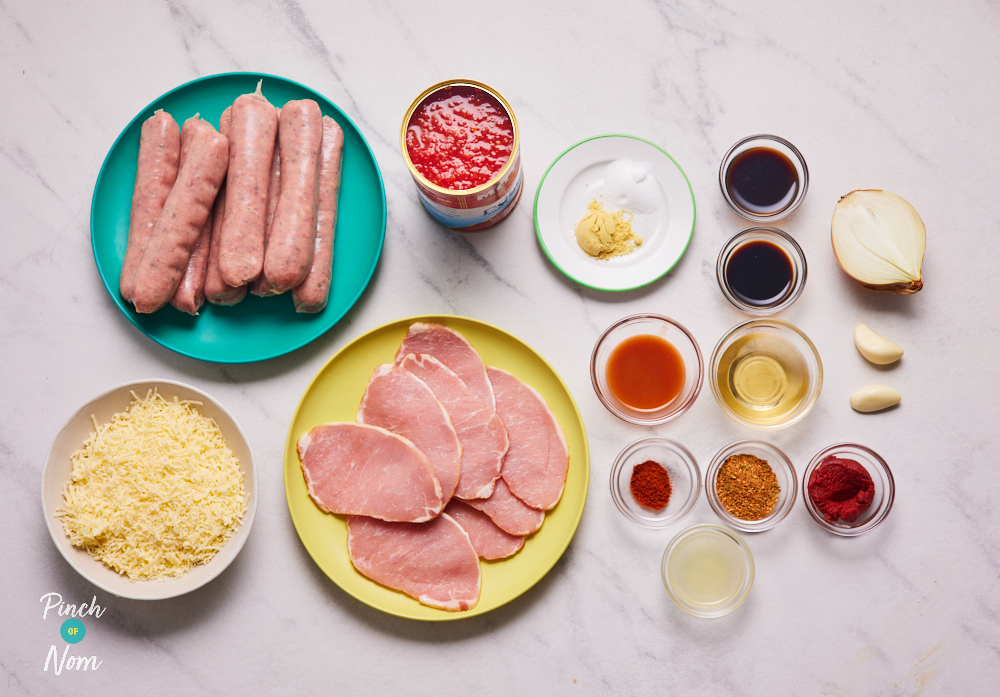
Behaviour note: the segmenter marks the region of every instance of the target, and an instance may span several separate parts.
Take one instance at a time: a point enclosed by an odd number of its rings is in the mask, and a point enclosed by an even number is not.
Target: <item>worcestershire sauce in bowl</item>
[[[732,293],[746,304],[757,307],[766,307],[779,302],[790,290],[793,278],[793,265],[787,254],[777,245],[768,241],[758,240],[741,245],[731,254],[725,267],[725,281]]]
[[[725,175],[726,187],[731,198],[739,207],[752,214],[762,216],[772,215],[781,211],[788,207],[796,197],[799,184],[796,168],[789,158],[777,150],[766,147],[755,147],[737,155],[730,164]]]
[[[803,251],[791,236],[777,228],[757,226],[745,229],[732,236],[722,248],[716,266],[716,273],[720,288],[728,301],[738,309],[748,314],[761,316],[774,314],[786,308],[796,300],[804,288],[807,274],[807,265]]]

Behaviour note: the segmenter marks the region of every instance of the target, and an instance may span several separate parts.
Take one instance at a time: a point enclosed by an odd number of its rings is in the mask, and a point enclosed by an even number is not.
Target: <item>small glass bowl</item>
[[[702,524],[692,526],[682,531],[668,545],[661,561],[661,578],[670,597],[681,609],[693,615],[706,618],[720,617],[733,611],[747,599],[754,581],[755,569],[752,555],[748,546],[736,533],[718,525]],[[720,569],[724,565],[729,568]]]
[[[817,349],[804,333],[792,324],[776,319],[756,319],[737,325],[724,335],[713,350],[709,367],[709,380],[716,402],[725,413],[736,422],[755,429],[769,430],[788,426],[804,418],[814,406],[821,392],[823,379],[822,363]],[[755,359],[759,364],[755,369],[784,374],[787,379],[784,389],[776,388],[774,395],[747,398],[739,397],[733,380],[742,365],[746,369]]]
[[[720,166],[719,180],[722,193],[729,207],[738,215],[753,222],[770,222],[786,217],[800,205],[807,192],[809,180],[808,169],[801,153],[789,142],[777,136],[765,134],[758,134],[743,139],[736,143],[725,155]],[[785,156],[794,167],[798,183],[796,192],[792,199],[784,208],[769,214],[756,214],[741,207],[732,197],[726,184],[728,171],[734,160],[740,155],[755,148],[766,148],[774,150]]]
[[[647,437],[636,441],[625,447],[616,459],[611,471],[610,484],[612,497],[619,510],[629,519],[647,528],[662,528],[680,521],[692,511],[699,496],[701,481],[700,470],[693,454],[678,442],[663,437]],[[670,476],[672,490],[668,505],[659,511],[641,506],[632,495],[630,488],[633,467],[648,460],[653,460],[665,468]]]
[[[799,296],[804,288],[807,275],[807,266],[804,252],[794,239],[786,233],[775,228],[765,227],[752,227],[743,230],[730,238],[721,250],[717,263],[717,279],[721,290],[728,301],[739,310],[752,315],[761,316],[773,315],[790,306]],[[727,279],[727,268],[734,253],[748,243],[761,241],[771,243],[783,251],[791,264],[792,276],[787,289],[776,301],[766,305],[755,305],[747,303],[730,286]]]
[[[652,314],[639,314],[623,318],[612,325],[601,335],[594,348],[591,359],[591,373],[592,383],[599,399],[614,415],[631,424],[650,426],[661,424],[674,420],[686,412],[694,403],[700,391],[703,380],[703,365],[701,352],[692,334],[676,321],[664,316]],[[621,342],[631,337],[646,334],[655,335],[671,343],[679,351],[685,367],[685,382],[679,394],[668,403],[656,409],[647,410],[637,409],[622,402],[612,392],[607,381],[607,366],[610,355]]]
[[[717,515],[730,526],[745,532],[759,532],[770,529],[787,516],[793,508],[797,495],[798,478],[791,461],[786,454],[776,447],[765,442],[750,440],[742,440],[727,445],[715,455],[707,471],[705,481],[706,495],[711,506]],[[743,453],[749,454],[767,461],[775,475],[780,489],[777,502],[771,514],[759,520],[743,520],[731,514],[724,506],[717,493],[716,482],[720,468],[730,456]]]
[[[844,536],[857,536],[869,531],[883,522],[891,510],[894,499],[894,481],[892,473],[884,459],[872,450],[862,445],[851,443],[838,443],[823,449],[810,461],[803,474],[803,496],[806,507],[813,518],[820,526],[833,533]],[[809,480],[816,468],[829,456],[853,460],[861,464],[872,478],[874,486],[874,497],[870,506],[853,524],[841,520],[830,522],[811,500],[808,488]]]

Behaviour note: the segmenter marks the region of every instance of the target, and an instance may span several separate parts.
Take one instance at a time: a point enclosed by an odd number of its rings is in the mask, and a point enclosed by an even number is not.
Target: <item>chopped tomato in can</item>
[[[407,112],[401,135],[401,149],[418,189],[422,203],[432,217],[446,227],[461,231],[478,231],[494,226],[510,214],[520,198],[522,183],[518,127],[510,106],[498,93],[481,83],[465,80],[453,80],[433,86],[418,97]]]

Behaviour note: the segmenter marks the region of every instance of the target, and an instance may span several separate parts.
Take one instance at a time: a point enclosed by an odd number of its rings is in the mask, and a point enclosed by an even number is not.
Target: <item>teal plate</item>
[[[99,173],[92,202],[91,221],[92,243],[97,269],[109,294],[128,319],[150,339],[176,352],[197,359],[220,363],[245,363],[269,359],[295,350],[315,339],[339,321],[360,297],[374,273],[384,243],[387,210],[384,186],[377,162],[361,131],[339,107],[315,91],[296,82],[271,75],[252,73],[227,73],[197,79],[162,95],[139,113],[115,141]],[[234,307],[205,304],[198,316],[191,316],[168,306],[153,314],[139,314],[119,295],[119,278],[125,254],[132,193],[136,172],[141,123],[162,107],[180,124],[196,112],[216,126],[223,110],[242,94],[255,91],[258,80],[263,80],[262,91],[271,103],[281,107],[287,100],[311,98],[318,103],[323,113],[335,119],[344,131],[345,140],[330,297],[326,309],[316,314],[296,313],[290,293],[268,299],[251,295]]]

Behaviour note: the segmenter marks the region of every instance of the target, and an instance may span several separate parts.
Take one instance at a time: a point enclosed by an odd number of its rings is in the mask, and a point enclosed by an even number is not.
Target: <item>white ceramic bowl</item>
[[[101,589],[123,598],[150,600],[171,598],[195,590],[218,576],[236,557],[246,541],[254,520],[257,504],[257,478],[252,449],[246,435],[231,414],[219,403],[207,394],[189,385],[169,380],[145,380],[119,385],[92,399],[74,414],[56,436],[45,463],[42,480],[42,505],[49,532],[60,553],[79,574]],[[71,454],[80,448],[94,431],[91,416],[101,425],[109,422],[114,414],[126,411],[132,400],[132,391],[142,398],[155,387],[164,398],[199,401],[198,411],[217,422],[227,444],[239,461],[244,477],[247,507],[240,525],[228,542],[207,564],[199,565],[180,577],[154,581],[132,581],[91,557],[87,552],[72,545],[55,513],[63,504],[63,491],[72,478]]]

